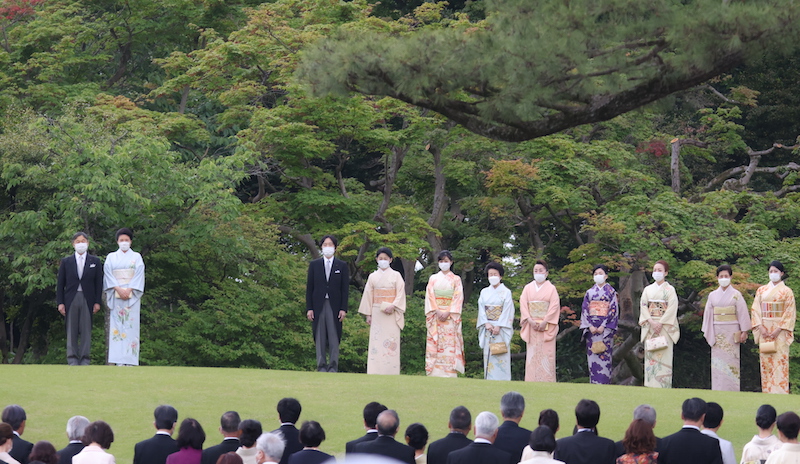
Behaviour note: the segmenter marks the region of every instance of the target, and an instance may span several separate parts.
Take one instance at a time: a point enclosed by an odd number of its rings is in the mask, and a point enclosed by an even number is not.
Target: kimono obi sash
[[[716,306],[713,308],[714,318],[714,322],[737,322],[736,310],[735,306]]]
[[[120,285],[125,285],[129,283],[133,278],[135,273],[135,269],[131,268],[127,268],[123,269],[116,269],[111,272]]]
[[[665,300],[648,300],[648,308],[651,318],[661,318],[667,309],[667,304]]]
[[[589,316],[607,317],[609,312],[610,305],[610,301],[597,300],[593,300],[589,302]]]
[[[393,288],[374,288],[373,293],[373,305],[379,305],[383,303],[393,303],[396,297],[396,289],[392,287]]]
[[[452,288],[442,289],[438,289],[434,288],[434,295],[436,303],[440,310],[444,311],[448,309],[451,305],[454,293],[454,291]]]
[[[499,305],[484,305],[485,311],[488,320],[495,321],[499,320],[503,310],[503,306]]]
[[[761,302],[762,310],[762,318],[781,318],[783,315],[785,305],[785,301],[776,301],[772,302]]]
[[[548,310],[549,306],[549,302],[545,301],[528,301],[528,307],[531,318],[537,321],[543,321],[547,315]]]

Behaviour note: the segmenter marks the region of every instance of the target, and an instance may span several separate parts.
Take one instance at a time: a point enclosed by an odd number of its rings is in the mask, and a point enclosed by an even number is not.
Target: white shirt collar
[[[683,428],[685,429],[690,428],[695,429],[699,431],[700,430],[699,427],[692,425],[683,425],[682,429]]]
[[[474,443],[479,443],[492,444],[491,441],[487,440],[488,439],[478,437],[474,439]]]
[[[71,440],[70,439],[69,444],[82,444],[82,441],[80,440]]]
[[[19,433],[17,431],[13,431],[13,434],[17,436],[17,437],[21,437]]]
[[[158,431],[157,430],[156,435],[163,435],[170,436],[172,435],[168,432],[162,431]]]

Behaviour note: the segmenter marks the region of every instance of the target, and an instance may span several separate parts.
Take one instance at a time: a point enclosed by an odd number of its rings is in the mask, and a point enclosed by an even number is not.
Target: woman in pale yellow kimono
[[[550,382],[556,382],[556,337],[559,330],[560,298],[555,287],[547,278],[549,273],[545,262],[540,260],[534,265],[534,280],[525,286],[520,297],[521,330],[520,335],[527,345],[526,350],[526,364],[525,381]]]
[[[438,263],[440,271],[430,277],[426,290],[425,308],[427,332],[425,364],[426,374],[430,376],[447,377],[457,377],[457,373],[464,373],[463,337],[461,316],[463,301],[463,288],[461,278],[451,271],[453,260],[451,253],[445,250],[438,254]]]
[[[367,322],[370,326],[370,331],[367,366],[367,374],[400,375],[400,333],[404,326],[404,314],[406,306],[405,283],[400,273],[390,268],[393,257],[391,250],[385,247],[379,249],[376,254],[378,269],[371,274],[368,278],[359,308],[359,313],[364,314]]]
[[[655,263],[652,275],[655,282],[644,289],[641,296],[639,325],[641,326],[641,340],[645,347],[644,370],[644,385],[648,387],[663,388],[672,388],[673,358],[673,345],[679,341],[680,333],[677,316],[678,302],[676,291],[665,279],[668,274],[669,266],[665,261],[660,260]]]
[[[788,380],[789,368],[789,354],[790,346],[793,341],[793,331],[795,326],[796,314],[795,299],[792,290],[784,284],[783,280],[788,276],[785,272],[782,264],[778,261],[772,261],[769,266],[769,273],[770,283],[760,287],[757,291],[752,307],[752,321],[754,338],[760,349],[760,365],[762,388],[762,392],[773,393],[789,393],[789,384]]]

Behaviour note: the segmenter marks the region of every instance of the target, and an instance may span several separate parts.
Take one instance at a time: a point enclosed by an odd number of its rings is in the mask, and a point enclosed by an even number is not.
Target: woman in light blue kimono
[[[118,251],[110,253],[105,260],[104,269],[104,288],[110,313],[109,351],[108,362],[119,365],[138,365],[140,348],[140,305],[145,283],[145,266],[140,254],[130,249],[133,232],[128,228],[123,228],[116,232],[116,239],[119,247]]]
[[[515,313],[515,309],[511,292],[501,281],[504,271],[503,265],[492,261],[486,267],[486,271],[490,285],[482,290],[478,302],[478,313],[477,326],[479,333],[479,344],[483,352],[485,378],[491,380],[511,380],[510,342],[513,335],[513,324]],[[505,353],[492,354],[491,349],[492,344],[505,344]]]

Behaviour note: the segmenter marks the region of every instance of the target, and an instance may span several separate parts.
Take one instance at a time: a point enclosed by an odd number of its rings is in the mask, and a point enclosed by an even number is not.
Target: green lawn
[[[119,463],[131,463],[134,443],[154,434],[152,411],[157,405],[166,403],[178,408],[180,418],[193,417],[200,421],[208,435],[206,447],[220,442],[218,417],[227,410],[237,410],[242,417],[260,420],[267,431],[279,426],[275,405],[284,396],[295,396],[303,406],[301,420],[318,420],[329,438],[320,447],[326,452],[342,455],[345,442],[363,434],[361,412],[364,404],[375,399],[398,411],[402,430],[413,421],[425,424],[433,441],[446,434],[449,410],[463,404],[476,416],[480,411],[489,410],[499,415],[499,399],[505,391],[516,390],[525,395],[528,413],[520,425],[533,429],[540,409],[551,408],[559,412],[561,424],[560,438],[570,433],[574,424],[573,406],[582,398],[595,399],[601,406],[600,434],[616,440],[621,438],[630,421],[633,408],[640,403],[651,403],[658,411],[657,436],[665,436],[680,428],[680,405],[685,398],[695,396],[720,403],[727,413],[720,435],[732,441],[738,453],[755,432],[754,415],[759,404],[770,403],[779,411],[800,410],[798,398],[791,395],[772,395],[757,393],[712,392],[707,390],[659,390],[634,387],[487,381],[471,379],[446,379],[417,376],[377,376],[241,369],[100,366],[74,367],[59,365],[1,365],[0,405],[18,403],[26,409],[28,420],[24,436],[28,441],[49,440],[59,449],[66,444],[65,425],[68,418],[77,414],[107,421],[114,429],[116,440],[110,450]]]

